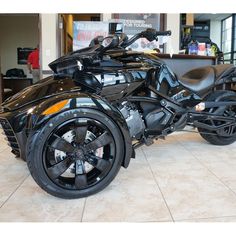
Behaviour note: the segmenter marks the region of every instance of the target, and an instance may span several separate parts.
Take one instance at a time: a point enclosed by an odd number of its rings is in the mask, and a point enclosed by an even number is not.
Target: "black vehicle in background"
[[[110,36],[92,46],[76,51],[58,59],[49,65],[55,74],[22,91],[9,99],[2,104],[0,114],[0,122],[14,154],[26,161],[32,176],[41,188],[55,196],[63,198],[76,198],[88,196],[104,189],[115,177],[121,166],[127,168],[131,158],[135,158],[135,149],[144,144],[151,145],[154,139],[162,138],[189,125],[197,128],[201,136],[210,143],[216,145],[227,145],[233,143],[236,139],[236,94],[232,88],[236,81],[236,71],[233,65],[221,65],[198,68],[188,72],[181,78],[177,78],[173,72],[155,55],[127,50],[127,47],[140,38],[145,38],[151,41],[156,40],[159,35],[170,35],[171,31],[159,32],[153,29],[148,29],[129,39],[125,34]]]

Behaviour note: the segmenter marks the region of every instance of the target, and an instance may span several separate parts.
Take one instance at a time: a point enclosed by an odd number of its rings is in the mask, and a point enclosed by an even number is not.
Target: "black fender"
[[[134,151],[132,145],[132,140],[130,136],[128,127],[126,122],[123,116],[119,110],[115,107],[110,104],[107,100],[97,95],[93,94],[84,93],[76,92],[71,93],[67,93],[55,96],[47,99],[43,101],[39,104],[34,107],[28,117],[27,125],[26,126],[27,130],[36,130],[40,128],[52,118],[60,113],[75,111],[82,108],[84,112],[89,109],[95,109],[102,112],[114,121],[117,125],[120,130],[123,137],[124,143],[125,152],[123,162],[123,167],[127,168],[130,162],[130,158],[134,155]],[[67,100],[67,104],[59,111],[55,113],[48,115],[43,114],[46,110],[57,103]]]

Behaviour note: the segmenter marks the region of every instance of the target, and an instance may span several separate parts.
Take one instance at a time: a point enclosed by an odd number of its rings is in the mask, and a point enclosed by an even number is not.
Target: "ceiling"
[[[197,21],[203,21],[210,20],[219,21],[224,19],[233,14],[228,13],[220,14],[205,13],[207,14],[194,14],[194,20]]]

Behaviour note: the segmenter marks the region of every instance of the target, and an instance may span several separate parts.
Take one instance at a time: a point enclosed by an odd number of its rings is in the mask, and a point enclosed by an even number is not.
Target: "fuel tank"
[[[77,83],[81,86],[83,91],[87,91],[91,93],[95,93],[105,98],[110,102],[117,101],[128,96],[132,93],[139,87],[140,87],[145,83],[145,79],[148,73],[144,70],[138,69],[140,70],[112,70],[108,70],[101,72],[90,73],[86,73],[78,71],[75,72],[74,77],[75,83]]]

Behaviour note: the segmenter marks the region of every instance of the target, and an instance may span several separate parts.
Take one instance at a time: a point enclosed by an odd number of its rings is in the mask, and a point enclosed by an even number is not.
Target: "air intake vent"
[[[2,127],[3,131],[4,129],[4,133],[6,136],[6,140],[8,141],[8,145],[12,148],[12,153],[18,157],[20,157],[20,151],[18,143],[15,135],[12,128],[11,127],[9,123],[6,119],[0,118],[0,123]]]

